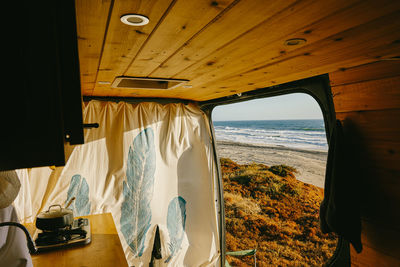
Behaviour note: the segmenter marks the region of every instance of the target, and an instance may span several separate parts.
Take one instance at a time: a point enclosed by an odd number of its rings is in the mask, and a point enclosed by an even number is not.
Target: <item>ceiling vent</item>
[[[188,80],[172,79],[147,78],[129,77],[117,77],[112,84],[112,88],[129,89],[153,90],[155,89],[160,90],[166,90],[174,88],[188,82]]]

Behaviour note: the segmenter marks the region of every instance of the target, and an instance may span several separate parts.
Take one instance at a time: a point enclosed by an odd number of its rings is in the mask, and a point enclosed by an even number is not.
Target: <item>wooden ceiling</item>
[[[76,0],[78,41],[82,90],[82,94],[86,96],[143,97],[159,97],[189,99],[199,101],[208,100],[332,72],[345,68],[400,56],[400,1],[386,0],[319,0],[269,0]],[[119,76],[188,79],[188,86],[165,90],[112,89],[110,84]],[[141,27],[128,26],[120,22],[120,16],[131,13],[146,15],[151,23]],[[307,39],[304,44],[293,46],[285,46],[285,41],[293,38]]]

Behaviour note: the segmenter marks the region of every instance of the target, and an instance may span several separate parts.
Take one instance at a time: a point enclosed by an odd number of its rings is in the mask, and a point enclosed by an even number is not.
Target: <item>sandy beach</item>
[[[261,163],[270,166],[284,164],[296,168],[298,171],[296,178],[301,181],[315,185],[322,188],[324,187],[325,168],[326,166],[327,152],[323,151],[305,150],[275,146],[265,146],[248,144],[223,141],[217,141],[217,150],[219,157],[229,158],[234,161],[240,164]]]

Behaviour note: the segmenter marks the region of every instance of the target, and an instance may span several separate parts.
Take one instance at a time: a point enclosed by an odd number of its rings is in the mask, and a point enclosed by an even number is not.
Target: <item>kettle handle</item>
[[[54,204],[50,206],[49,206],[48,210],[45,212],[49,212],[52,207],[58,206],[61,212],[62,208],[60,204]]]

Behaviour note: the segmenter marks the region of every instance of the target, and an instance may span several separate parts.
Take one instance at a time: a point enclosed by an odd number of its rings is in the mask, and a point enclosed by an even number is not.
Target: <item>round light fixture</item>
[[[285,45],[288,46],[294,46],[304,44],[306,41],[306,39],[300,38],[292,38],[294,39],[289,39],[285,41]]]
[[[134,26],[141,26],[145,25],[149,23],[149,19],[145,16],[137,14],[128,14],[121,16],[120,21],[127,25]]]

